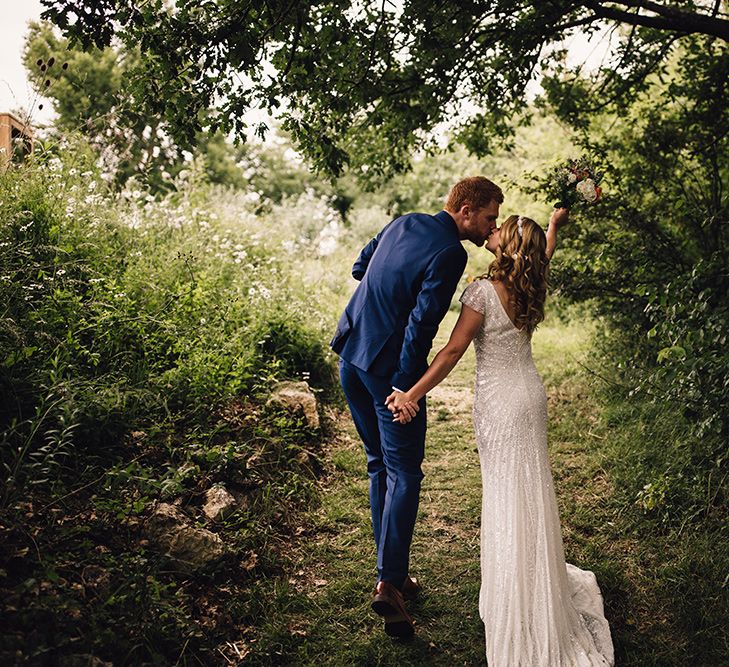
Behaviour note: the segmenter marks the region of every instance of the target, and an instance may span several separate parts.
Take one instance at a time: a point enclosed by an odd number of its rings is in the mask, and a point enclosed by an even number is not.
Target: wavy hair
[[[522,235],[518,230],[518,221],[520,216],[512,215],[500,226],[500,237],[495,259],[490,265],[484,277],[505,283],[514,300],[516,326],[520,329],[526,329],[530,335],[544,318],[544,307],[547,293],[549,260],[546,254],[546,234],[538,224],[529,218],[521,217],[522,225]]]

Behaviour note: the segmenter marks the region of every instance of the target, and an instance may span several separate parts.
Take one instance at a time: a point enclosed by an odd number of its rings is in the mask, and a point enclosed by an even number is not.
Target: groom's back
[[[409,314],[419,291],[425,271],[435,255],[447,247],[457,247],[465,255],[465,251],[460,243],[454,224],[452,234],[445,224],[431,215],[419,213],[411,213],[395,219],[383,229],[376,248],[368,262],[358,290],[366,290],[371,292],[370,296],[388,303],[397,302],[394,311],[404,310]],[[402,299],[407,295],[410,299]]]
[[[408,371],[421,373],[427,364],[427,355],[437,326],[447,309],[455,287],[465,267],[467,255],[459,240],[458,229],[450,215],[443,211],[435,216],[421,213],[407,214],[392,221],[363,249],[353,267],[353,276],[361,281],[345,310],[331,344],[335,352],[355,366],[378,375],[387,376],[396,372],[404,343],[408,344],[406,329],[411,326],[414,366]]]

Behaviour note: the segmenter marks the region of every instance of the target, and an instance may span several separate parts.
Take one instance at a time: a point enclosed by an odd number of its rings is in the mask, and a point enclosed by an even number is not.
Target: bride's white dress
[[[530,335],[517,329],[509,318],[492,283],[481,278],[468,286],[459,300],[484,315],[484,324],[474,340],[477,365],[473,416],[483,484],[481,535],[481,585],[479,607],[484,624],[488,667],[592,667],[614,665],[613,647],[608,623],[604,616],[602,597],[594,575],[565,562],[557,504],[547,450],[547,402],[543,384],[533,362]]]

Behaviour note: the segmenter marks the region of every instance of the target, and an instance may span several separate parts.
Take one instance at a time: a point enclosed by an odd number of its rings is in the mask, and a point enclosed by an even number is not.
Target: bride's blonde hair
[[[518,329],[526,329],[530,335],[544,318],[544,307],[547,293],[549,260],[546,253],[547,242],[545,233],[539,225],[531,219],[513,214],[500,226],[500,240],[495,259],[489,267],[485,277],[505,283],[514,299],[515,311],[515,323]]]

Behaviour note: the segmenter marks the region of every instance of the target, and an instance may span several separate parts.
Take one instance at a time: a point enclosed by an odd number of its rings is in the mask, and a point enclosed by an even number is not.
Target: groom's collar
[[[447,211],[443,210],[433,216],[434,217],[447,226],[452,228],[455,234],[459,237],[459,231],[454,219]]]

